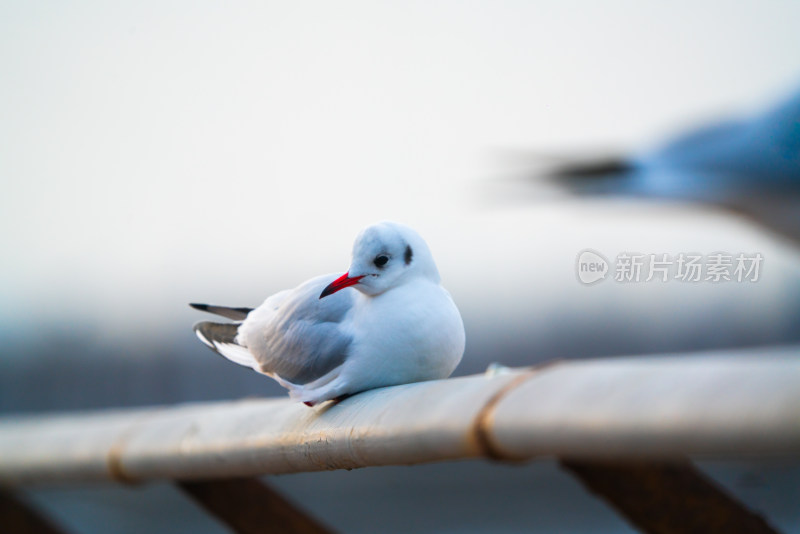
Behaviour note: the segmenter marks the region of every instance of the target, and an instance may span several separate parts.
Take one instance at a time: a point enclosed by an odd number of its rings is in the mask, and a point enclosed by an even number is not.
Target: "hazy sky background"
[[[198,316],[184,307],[188,300],[252,306],[273,292],[324,272],[345,272],[356,231],[375,220],[394,219],[415,226],[430,243],[447,286],[467,316],[482,314],[502,325],[509,322],[507,304],[544,330],[570,313],[591,318],[612,313],[624,322],[655,308],[689,323],[714,311],[747,324],[758,310],[772,313],[759,326],[768,329],[775,316],[795,307],[796,252],[735,218],[671,206],[638,208],[626,203],[506,202],[502,193],[514,171],[496,154],[507,149],[647,148],[692,125],[720,117],[757,112],[800,87],[800,3],[794,2],[407,2],[4,2],[0,3],[0,171],[4,187],[0,200],[0,315],[7,329],[32,327],[44,322],[98,325],[135,335],[165,322],[185,328]],[[773,273],[756,287],[699,285],[581,287],[574,278],[575,254],[588,246],[612,257],[619,252],[763,252]]]
[[[565,152],[647,149],[706,121],[761,111],[800,89],[800,2],[794,1],[410,1],[394,2],[0,1],[0,410],[26,413],[286,394],[271,381],[214,356],[194,339],[190,326],[202,317],[187,301],[253,306],[269,295],[319,274],[347,270],[353,238],[363,226],[388,218],[412,225],[426,238],[467,328],[467,353],[456,374],[478,373],[492,360],[518,366],[556,357],[627,354],[797,341],[800,330],[800,255],[796,249],[738,218],[699,207],[612,200],[578,201],[522,181],[526,168],[514,151]],[[419,530],[626,532],[622,520],[550,463],[537,462],[526,468],[461,463],[285,476],[273,483],[335,528]],[[33,492],[37,504],[80,532],[171,530],[182,520],[198,532],[218,531],[173,489],[158,487]],[[587,288],[575,279],[576,254],[587,247],[612,259],[619,253],[763,253],[762,279],[756,284],[602,283]],[[797,508],[791,500],[798,470],[772,464],[767,468],[737,467],[719,480],[787,532],[797,531]]]

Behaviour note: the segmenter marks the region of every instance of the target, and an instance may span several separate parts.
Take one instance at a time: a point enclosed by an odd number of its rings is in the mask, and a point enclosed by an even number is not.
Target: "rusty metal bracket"
[[[19,534],[63,534],[63,531],[47,518],[39,514],[25,503],[10,492],[0,488],[0,524],[4,532]]]
[[[233,478],[229,479],[198,481],[180,481],[175,484],[194,500],[230,527],[236,534],[329,534],[333,532],[299,509],[257,478]]]
[[[737,534],[774,534],[778,533],[763,517],[747,508],[697,469],[692,463],[686,460],[652,461],[592,461],[560,459],[561,466],[577,477],[589,490],[605,500],[638,529],[649,534],[703,534],[714,533]]]

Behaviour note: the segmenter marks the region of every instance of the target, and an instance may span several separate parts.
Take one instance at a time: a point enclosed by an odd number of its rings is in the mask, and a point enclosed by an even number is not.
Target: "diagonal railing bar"
[[[230,479],[194,481],[177,481],[177,486],[204,508],[226,524],[237,534],[332,534],[333,532],[288,501],[263,482],[255,478]]]
[[[0,530],[10,533],[19,534],[63,534],[63,531],[57,527],[53,521],[43,516],[36,511],[9,491],[0,488]]]
[[[778,534],[776,530],[760,515],[750,510],[694,467],[691,462],[678,460],[627,462],[623,460],[589,461],[561,459],[560,464],[579,479],[590,491],[601,497],[639,529],[649,534],[702,534],[716,532],[731,534]]]

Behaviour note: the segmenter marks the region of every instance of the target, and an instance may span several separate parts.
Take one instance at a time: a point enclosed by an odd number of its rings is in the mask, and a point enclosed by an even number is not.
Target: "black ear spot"
[[[405,250],[404,257],[405,264],[408,265],[410,264],[413,258],[413,252],[410,246],[407,245]]]

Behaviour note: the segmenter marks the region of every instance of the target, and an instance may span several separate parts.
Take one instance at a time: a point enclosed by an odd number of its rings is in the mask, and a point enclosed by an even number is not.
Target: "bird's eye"
[[[379,255],[374,259],[374,263],[377,267],[382,268],[388,261],[389,260],[388,256],[384,255]]]

